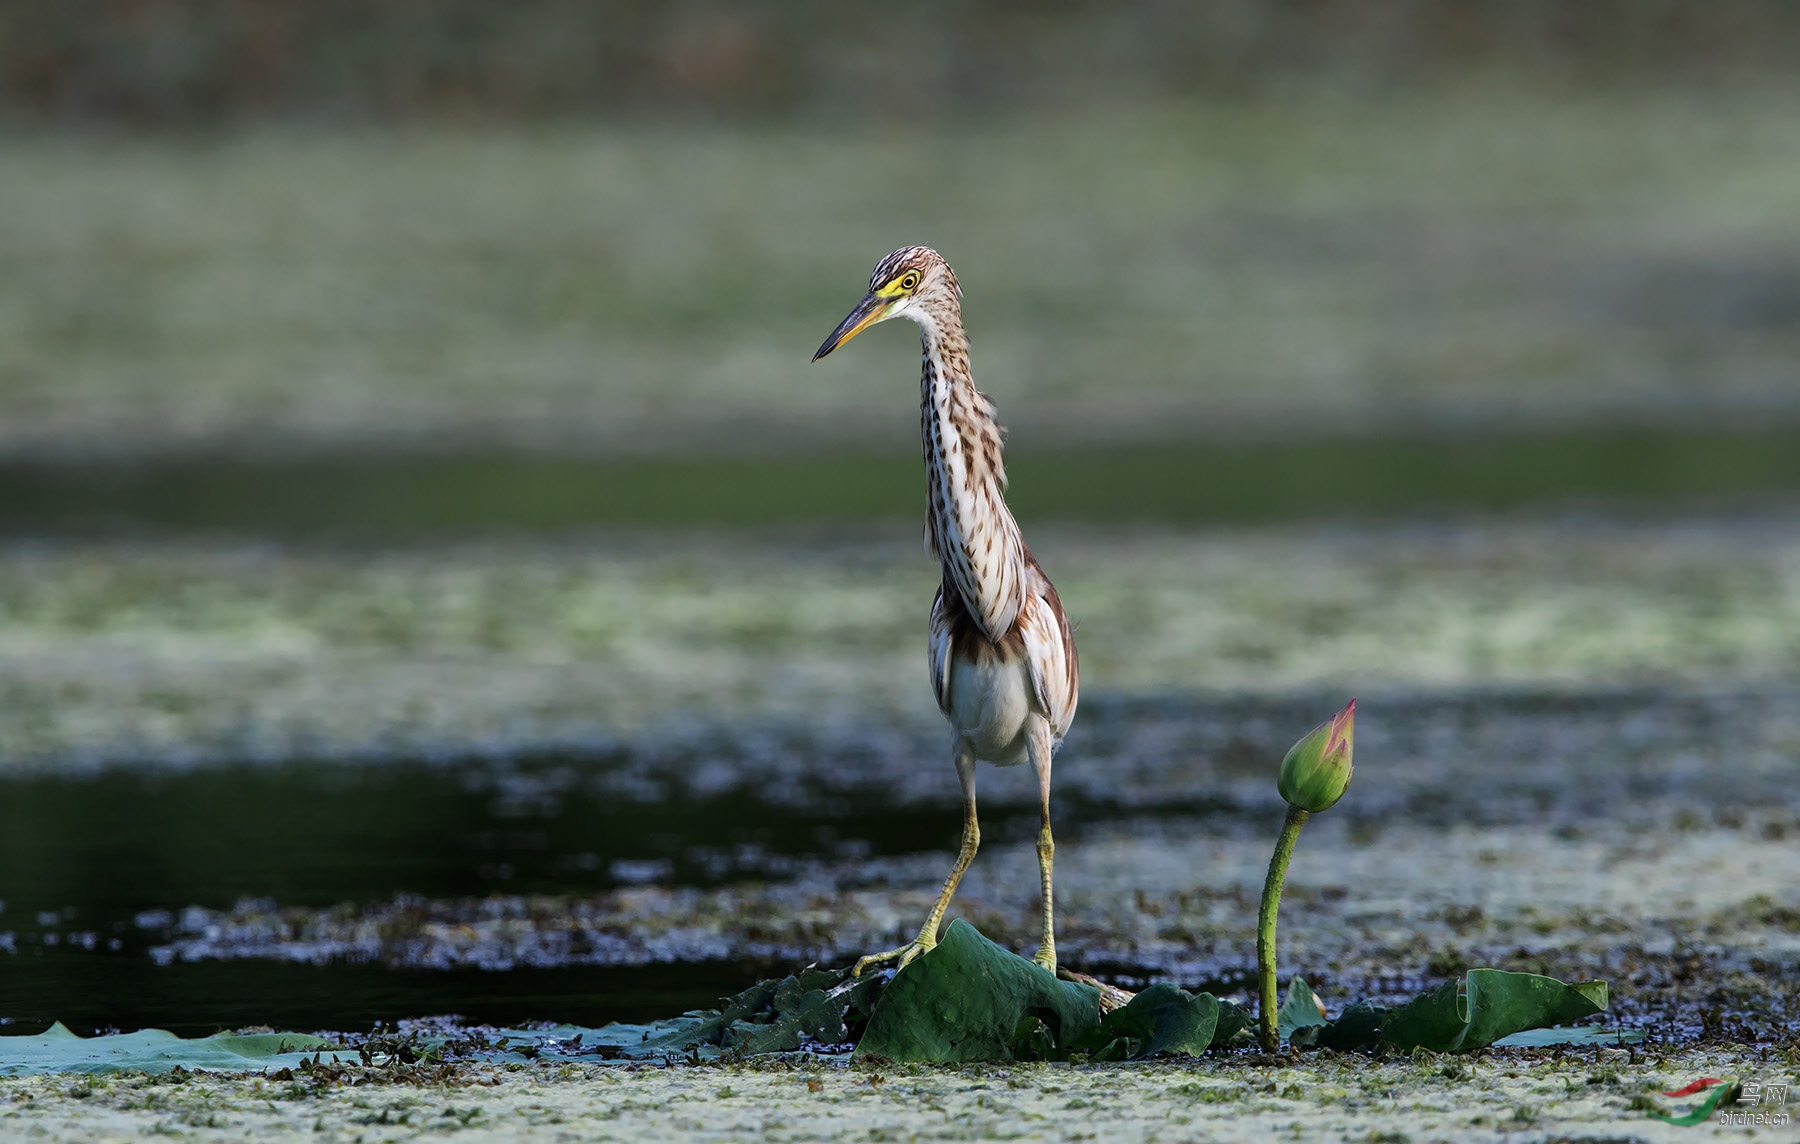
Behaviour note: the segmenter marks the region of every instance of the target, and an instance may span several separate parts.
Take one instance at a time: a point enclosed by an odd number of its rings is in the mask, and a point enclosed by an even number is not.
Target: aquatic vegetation
[[[1263,889],[1258,921],[1257,954],[1260,1005],[1260,1040],[1265,1051],[1273,1052],[1279,1043],[1276,1015],[1276,926],[1282,887],[1299,833],[1310,815],[1330,808],[1342,798],[1351,780],[1356,700],[1352,699],[1338,714],[1303,737],[1285,755],[1278,773],[1277,789],[1288,806],[1284,823],[1272,856]]]
[[[806,1051],[841,1054],[853,1045],[855,1061],[909,1064],[952,1064],[1002,1061],[1141,1060],[1170,1055],[1196,1057],[1212,1048],[1249,1045],[1249,1013],[1230,1001],[1164,984],[1153,985],[1106,1013],[1094,985],[1061,977],[995,944],[960,918],[951,924],[938,946],[890,977],[814,969],[758,983],[723,1002],[722,1006],[646,1023],[474,1031],[426,1030],[336,1040],[296,1033],[223,1034],[186,1040],[160,1030],[80,1038],[59,1024],[41,1035],[0,1037],[0,1075],[345,1067],[356,1064],[521,1063],[543,1059],[698,1063]],[[1296,980],[1281,1011],[1281,1034],[1296,1047],[1466,1052],[1503,1042],[1511,1034],[1592,1016],[1606,1008],[1607,987],[1598,981],[1569,986],[1537,975],[1474,969],[1463,985],[1453,980],[1392,1011],[1361,1001],[1328,1022],[1304,980]],[[1579,1029],[1539,1038],[1531,1044],[1602,1043],[1604,1039]],[[1609,1031],[1605,1044],[1632,1040]]]
[[[202,1068],[223,1071],[243,1071],[265,1068],[297,1067],[304,1058],[349,1056],[344,1046],[325,1038],[300,1033],[222,1034],[185,1040],[163,1030],[150,1029],[83,1039],[58,1023],[37,1036],[11,1036],[0,1040],[0,1077],[51,1073],[96,1074],[130,1070],[153,1073]]]
[[[1342,711],[1298,741],[1286,754],[1278,770],[1277,788],[1282,798],[1293,808],[1310,815],[1329,809],[1346,794],[1352,776],[1354,721],[1356,702],[1353,698]]]

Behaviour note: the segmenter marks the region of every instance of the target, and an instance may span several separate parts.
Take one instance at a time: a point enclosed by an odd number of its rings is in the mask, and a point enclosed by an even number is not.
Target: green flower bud
[[[1283,759],[1278,776],[1278,789],[1284,800],[1293,806],[1311,813],[1323,812],[1341,799],[1349,784],[1352,774],[1353,727],[1356,702],[1353,698],[1344,709],[1296,743]]]

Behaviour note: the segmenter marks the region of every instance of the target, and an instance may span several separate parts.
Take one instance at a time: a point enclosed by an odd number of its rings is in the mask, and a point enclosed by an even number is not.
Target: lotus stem
[[[1274,1052],[1278,1047],[1276,963],[1276,923],[1282,888],[1300,830],[1310,816],[1308,811],[1289,804],[1284,823],[1269,865],[1262,896],[1259,916],[1257,948],[1260,1012],[1260,1040],[1265,1051]]]

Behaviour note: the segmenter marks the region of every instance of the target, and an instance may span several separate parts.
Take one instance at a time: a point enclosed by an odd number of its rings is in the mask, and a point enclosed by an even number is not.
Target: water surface
[[[444,1012],[480,1022],[635,1020],[703,1005],[775,969],[844,956],[910,920],[956,843],[959,797],[935,727],[921,724],[908,739],[781,732],[451,760],[196,767],[115,767],[84,774],[36,772],[0,784],[0,1017],[27,1032],[58,1018],[78,1029],[153,1025],[197,1032],[249,1024],[338,1029]],[[1664,988],[1667,935],[1701,936],[1715,915],[1780,934],[1781,900],[1742,906],[1764,876],[1745,869],[1729,899],[1658,903],[1659,889],[1576,881],[1556,892],[1587,902],[1562,920],[1518,915],[1507,855],[1542,849],[1628,873],[1642,858],[1631,832],[1681,851],[1681,835],[1778,860],[1800,821],[1782,802],[1800,742],[1800,693],[1775,687],[1720,693],[1649,690],[1366,696],[1361,704],[1356,791],[1308,835],[1342,869],[1391,859],[1419,876],[1403,854],[1436,852],[1443,874],[1406,891],[1417,903],[1394,907],[1384,879],[1352,883],[1302,862],[1292,899],[1327,949],[1343,928],[1351,951],[1312,972],[1325,987],[1402,990],[1449,971],[1459,956],[1594,957],[1586,972],[1616,973],[1643,962],[1645,991]],[[1327,704],[1324,696],[1130,699],[1095,696],[1060,761],[1055,811],[1069,897],[1068,958],[1131,983],[1170,978],[1229,990],[1243,985],[1247,899],[1237,877],[1260,862],[1281,812],[1268,775],[1278,752]],[[983,768],[984,850],[963,901],[983,925],[1008,938],[1028,938],[1034,817],[1029,776]],[[1405,924],[1436,935],[1421,949],[1394,948],[1384,912],[1399,908]],[[1756,954],[1772,981],[1800,973],[1800,948]]]

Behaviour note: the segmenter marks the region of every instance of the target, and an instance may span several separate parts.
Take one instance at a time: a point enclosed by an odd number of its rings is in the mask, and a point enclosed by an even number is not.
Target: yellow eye
[[[900,288],[907,291],[915,289],[918,284],[920,279],[918,273],[909,271],[901,279],[899,283]]]

